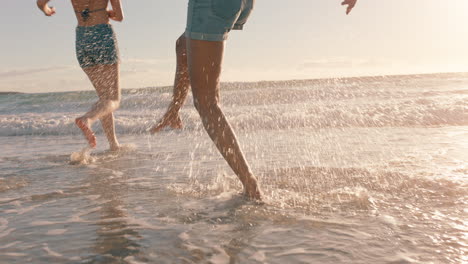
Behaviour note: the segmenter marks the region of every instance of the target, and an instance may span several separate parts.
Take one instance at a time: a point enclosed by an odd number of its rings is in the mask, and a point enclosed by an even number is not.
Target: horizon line
[[[243,81],[232,81],[220,82],[220,84],[257,84],[286,83],[291,82],[298,83],[313,82],[317,82],[327,80],[360,79],[382,78],[397,77],[422,76],[433,75],[463,74],[468,74],[468,72],[429,72],[425,73],[419,73],[397,74],[368,75],[339,77],[326,77],[306,79],[296,79],[274,80]],[[78,90],[74,91],[66,91],[44,92],[38,92],[34,93],[13,91],[0,91],[0,95],[23,94],[35,94],[58,93],[83,92],[88,92],[93,90]],[[149,89],[153,89],[160,88],[158,89],[172,88],[174,85],[163,85],[161,86],[150,86],[134,88],[121,88],[121,90]]]

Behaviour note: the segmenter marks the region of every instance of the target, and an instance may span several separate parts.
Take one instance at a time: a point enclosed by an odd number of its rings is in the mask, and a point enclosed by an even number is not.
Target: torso
[[[78,23],[79,26],[91,26],[99,24],[109,24],[109,18],[106,9],[108,5],[109,0],[71,0],[72,6],[73,6]],[[82,16],[81,12],[86,9],[87,7],[91,11],[103,9],[105,10],[94,12],[89,12],[89,17],[85,20]]]

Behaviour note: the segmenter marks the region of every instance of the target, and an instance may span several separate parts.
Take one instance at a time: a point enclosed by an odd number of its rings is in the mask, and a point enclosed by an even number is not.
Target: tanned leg
[[[221,70],[224,48],[224,42],[220,42],[206,41],[187,39],[187,46],[188,66],[195,107],[199,113],[205,128],[210,137],[224,158],[243,184],[246,197],[253,199],[261,199],[261,194],[257,182],[250,169],[239,146],[235,135],[223,113],[219,105],[219,81]]]
[[[182,122],[179,115],[179,112],[185,101],[190,87],[190,81],[188,73],[186,39],[184,35],[181,35],[176,42],[176,47],[177,65],[174,83],[173,94],[172,102],[170,104],[165,114],[158,124],[154,125],[150,130],[151,135],[158,132],[162,129],[167,126],[178,129],[182,128]]]
[[[88,141],[89,145],[92,147],[96,147],[96,140],[91,128],[92,124],[97,120],[100,119],[105,133],[110,145],[110,150],[116,150],[119,148],[119,144],[116,138],[115,133],[113,112],[119,107],[121,97],[119,83],[119,64],[113,64],[111,65],[100,65],[89,67],[83,69],[89,78],[95,88],[98,95],[99,99],[93,106],[89,112],[75,120],[77,124],[83,132]]]

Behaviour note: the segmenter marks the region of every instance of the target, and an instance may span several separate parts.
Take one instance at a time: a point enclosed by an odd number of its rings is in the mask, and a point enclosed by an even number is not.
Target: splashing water
[[[241,195],[241,185],[204,132],[198,115],[189,102],[182,112],[184,129],[164,132],[151,136],[145,132],[164,112],[171,97],[171,90],[163,88],[127,90],[123,93],[122,108],[116,112],[116,128],[120,142],[127,142],[119,152],[106,151],[106,140],[100,128],[95,129],[99,141],[98,149],[92,152],[87,148],[76,151],[85,141],[72,121],[93,102],[93,93],[29,94],[0,97],[0,247],[0,263],[248,263],[463,263],[466,259],[468,173],[468,74],[436,74],[279,82],[239,83],[224,84],[221,90],[223,109],[237,134],[245,155],[262,186],[265,205],[246,202]]]
[[[95,158],[90,155],[90,153],[92,149],[88,147],[86,147],[81,150],[82,151],[74,152],[70,155],[70,164],[75,165],[87,165],[95,162]]]

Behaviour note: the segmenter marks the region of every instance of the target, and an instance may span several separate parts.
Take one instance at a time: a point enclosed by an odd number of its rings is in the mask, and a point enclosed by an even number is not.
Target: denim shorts
[[[253,8],[255,0],[189,0],[186,31],[185,36],[191,39],[211,41],[223,41],[227,39],[230,30],[235,29],[241,30],[246,22]]]
[[[82,68],[105,64],[114,64],[119,62],[119,57],[116,37],[112,27],[110,24],[99,24],[92,26],[78,26],[76,29],[76,55],[79,63]]]

